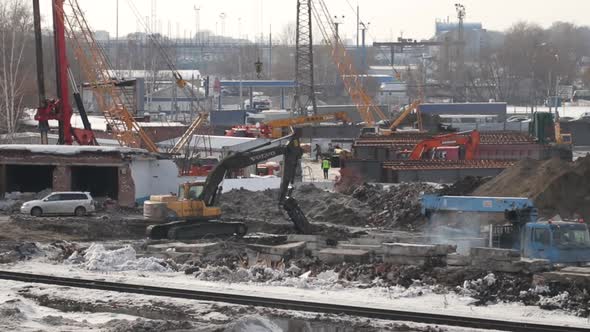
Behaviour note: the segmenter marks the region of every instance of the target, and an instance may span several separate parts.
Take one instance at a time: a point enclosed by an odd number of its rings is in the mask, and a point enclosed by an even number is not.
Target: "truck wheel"
[[[75,216],[80,217],[85,216],[86,214],[86,209],[84,207],[80,206],[81,207],[77,207],[74,212]]]
[[[35,207],[31,209],[30,214],[35,217],[40,217],[42,214],[42,209],[39,207]]]

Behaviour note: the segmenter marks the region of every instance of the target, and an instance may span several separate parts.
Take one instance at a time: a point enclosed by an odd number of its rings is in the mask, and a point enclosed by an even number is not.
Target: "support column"
[[[280,97],[281,103],[280,105],[281,109],[285,109],[285,97],[284,88],[281,88],[280,91]]]
[[[118,195],[117,199],[119,206],[134,207],[136,202],[135,199],[135,187],[134,182],[129,165],[125,165],[118,168]]]
[[[64,165],[59,165],[55,167],[53,172],[53,176],[52,191],[71,191],[71,167]]]

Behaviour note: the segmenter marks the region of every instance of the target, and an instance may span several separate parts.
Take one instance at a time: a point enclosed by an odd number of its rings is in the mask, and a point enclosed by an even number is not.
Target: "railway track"
[[[5,271],[0,271],[0,279],[31,283],[38,283],[81,288],[157,296],[205,301],[223,302],[232,304],[256,306],[298,311],[334,314],[344,314],[352,316],[399,321],[408,321],[420,323],[495,330],[525,332],[567,332],[590,331],[590,324],[587,328],[564,326],[559,326],[468,317],[461,317],[437,314],[362,307],[273,298],[181,289],[102,281],[60,277]]]

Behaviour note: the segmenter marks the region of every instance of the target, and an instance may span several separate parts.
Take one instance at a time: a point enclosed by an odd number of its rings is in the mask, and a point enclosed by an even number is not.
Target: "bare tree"
[[[295,45],[296,33],[296,22],[292,21],[291,21],[286,24],[283,27],[279,35],[280,43],[281,45],[290,46]]]
[[[23,99],[29,88],[30,90],[30,67],[24,61],[25,48],[30,41],[32,29],[32,15],[30,7],[21,0],[12,0],[0,3],[0,121],[0,132],[12,133],[16,132],[18,128],[18,121],[23,111]]]

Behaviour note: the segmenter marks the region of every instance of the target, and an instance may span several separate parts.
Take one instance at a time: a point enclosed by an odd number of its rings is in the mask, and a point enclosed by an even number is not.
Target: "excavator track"
[[[178,221],[162,224],[152,225],[147,228],[147,235],[149,239],[156,240],[166,239],[173,240],[186,240],[206,238],[217,237],[227,237],[234,236],[243,237],[247,232],[247,226],[241,222],[228,222],[212,220],[210,221]]]

